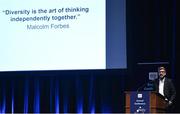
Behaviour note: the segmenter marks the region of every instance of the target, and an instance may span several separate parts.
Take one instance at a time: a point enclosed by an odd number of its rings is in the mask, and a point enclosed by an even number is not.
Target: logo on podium
[[[144,91],[142,92],[131,92],[131,101],[130,106],[131,104],[131,110],[130,108],[131,112],[136,113],[149,113],[150,112],[149,109],[149,92],[148,91]]]

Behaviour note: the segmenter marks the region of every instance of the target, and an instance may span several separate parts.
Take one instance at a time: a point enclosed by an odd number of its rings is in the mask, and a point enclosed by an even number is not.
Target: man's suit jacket
[[[176,91],[171,79],[165,77],[164,84],[164,97],[168,99],[168,101],[170,101],[174,102],[174,100],[176,96]],[[157,79],[156,82],[156,92],[159,92],[159,79]]]

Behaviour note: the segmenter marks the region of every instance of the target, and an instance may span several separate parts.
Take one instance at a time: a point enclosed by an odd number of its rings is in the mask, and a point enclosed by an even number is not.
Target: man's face
[[[159,71],[159,75],[162,79],[166,74],[166,71],[164,69],[160,69]]]

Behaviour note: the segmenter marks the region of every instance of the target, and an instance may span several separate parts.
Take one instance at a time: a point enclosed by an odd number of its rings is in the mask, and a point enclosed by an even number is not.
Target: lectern
[[[158,93],[150,91],[139,91],[141,92],[133,91],[127,91],[125,92],[126,96],[126,102],[125,109],[126,113],[157,113],[157,112],[159,113],[164,112],[166,111],[167,103],[164,99],[164,97]]]

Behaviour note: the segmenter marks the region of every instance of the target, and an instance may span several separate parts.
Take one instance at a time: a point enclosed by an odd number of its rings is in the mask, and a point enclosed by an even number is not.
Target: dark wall
[[[40,72],[16,72],[2,73],[0,74],[1,78],[0,83],[0,111],[3,112],[63,112],[79,112],[77,113],[86,112],[88,113],[93,112],[124,112],[124,81],[127,73],[123,70],[89,70],[83,71],[46,71]]]
[[[128,51],[128,78],[132,80],[126,80],[127,84],[126,88],[131,90],[135,90],[139,86],[143,85],[144,81],[148,78],[144,74],[148,75],[148,71],[158,71],[152,67],[158,68],[156,67],[163,65],[167,68],[167,74],[170,79],[171,77],[173,81],[177,90],[176,107],[175,111],[180,112],[180,109],[177,108],[180,104],[178,96],[180,94],[178,89],[179,85],[179,76],[178,67],[179,59],[178,48],[177,27],[176,19],[177,15],[176,8],[176,0],[127,0],[127,33],[128,47],[127,45]],[[138,63],[153,63],[151,64],[145,64],[141,65]]]

